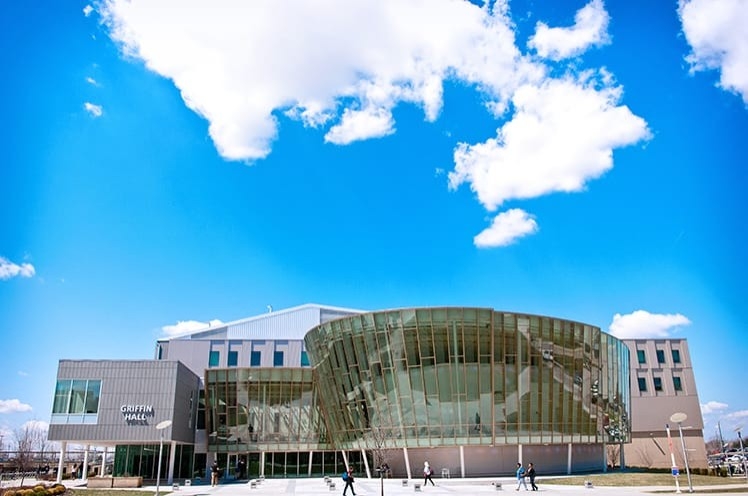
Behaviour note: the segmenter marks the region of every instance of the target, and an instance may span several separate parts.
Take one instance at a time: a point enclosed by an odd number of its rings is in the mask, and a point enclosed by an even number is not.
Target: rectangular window
[[[682,382],[680,377],[674,376],[673,378],[674,390],[677,391],[682,391]]]
[[[250,366],[260,366],[261,364],[261,352],[259,351],[251,351],[250,364]]]
[[[660,365],[661,364],[665,363],[665,355],[664,350],[662,350],[658,349],[657,351],[656,349],[657,361]]]
[[[657,391],[662,391],[662,381],[660,377],[654,377],[653,380],[654,386],[654,390]]]
[[[209,360],[209,367],[217,367],[219,366],[220,358],[220,352],[218,351],[210,351]]]
[[[100,398],[101,380],[87,380],[63,380],[57,381],[53,406],[53,414],[97,414]]]
[[[229,351],[228,356],[228,361],[227,363],[229,367],[234,367],[238,365],[238,351]]]
[[[57,382],[53,406],[53,413],[58,414],[68,414],[68,409],[71,385],[72,381],[68,380],[61,380]]]
[[[284,352],[282,351],[275,351],[274,354],[273,361],[273,365],[276,367],[282,367],[284,364]]]
[[[637,350],[638,363],[641,364],[645,364],[646,362],[645,350]]]
[[[672,355],[673,363],[677,363],[675,364],[681,363],[681,359],[679,350],[675,349],[672,350]]]
[[[94,414],[98,413],[98,408],[100,395],[101,381],[99,380],[89,380],[87,384],[86,390],[85,405],[85,413],[90,414]]]
[[[301,365],[302,367],[306,367],[310,366],[310,362],[309,360],[308,353],[307,352],[302,350],[301,355]]]
[[[646,378],[640,377],[638,379],[638,384],[639,390],[640,392],[644,392],[648,390],[647,389]]]

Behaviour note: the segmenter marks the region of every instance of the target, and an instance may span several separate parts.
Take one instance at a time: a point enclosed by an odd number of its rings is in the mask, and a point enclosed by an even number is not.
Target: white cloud
[[[728,408],[728,404],[715,401],[711,401],[700,405],[702,414],[705,415],[713,413],[720,412]]]
[[[32,410],[32,407],[29,405],[21,402],[17,399],[10,399],[8,400],[0,400],[0,413],[4,414],[8,413],[27,412]]]
[[[646,122],[634,114],[625,106],[618,105],[622,91],[620,87],[606,86],[607,74],[599,73],[600,81],[594,81],[591,74],[585,74],[576,79],[547,80],[540,85],[526,85],[518,89],[512,99],[516,111],[512,119],[497,130],[497,137],[475,145],[461,143],[454,152],[455,169],[449,175],[450,187],[455,188],[468,181],[480,202],[491,212],[507,200],[532,198],[554,192],[570,192],[583,190],[587,181],[599,177],[613,166],[613,149],[635,143],[650,136]]]
[[[0,257],[0,280],[7,280],[17,276],[29,278],[35,275],[35,269],[33,265],[29,263],[23,263],[19,265],[10,261],[6,258]]]
[[[198,0],[107,0],[99,10],[112,38],[120,42],[126,54],[144,60],[148,68],[173,81],[188,106],[209,121],[209,132],[222,156],[235,160],[252,160],[266,157],[277,134],[277,123],[272,113],[278,109],[302,120],[306,126],[334,125],[325,139],[338,144],[392,133],[391,111],[400,101],[422,106],[427,120],[435,120],[442,108],[442,81],[449,76],[479,86],[499,110],[519,83],[542,76],[544,70],[522,57],[516,46],[505,0],[483,8],[465,1],[443,0],[365,0],[359,1],[323,0],[311,3],[301,0],[288,0],[280,10],[274,2],[249,2],[218,0],[207,10]]]
[[[98,83],[94,78],[90,77],[86,77],[86,82],[94,86],[98,86]]]
[[[84,105],[84,109],[95,118],[101,117],[103,114],[103,110],[102,106],[94,104],[89,102],[85,102]]]
[[[90,5],[86,5],[82,10],[83,13],[85,17],[89,17],[90,15],[93,11],[94,10],[92,6]]]
[[[214,319],[208,322],[203,322],[191,320],[187,321],[179,321],[174,325],[167,325],[162,327],[162,331],[168,336],[172,336],[190,333],[205,329],[209,327],[217,327],[224,324],[222,321]]]
[[[18,371],[18,375],[22,377],[25,377],[29,375],[27,372],[23,371]]]
[[[220,154],[228,160],[252,161],[266,157],[278,135],[277,114],[301,121],[304,126],[325,129],[325,141],[339,145],[390,135],[397,129],[392,110],[404,103],[422,107],[426,122],[437,120],[443,105],[444,80],[458,81],[477,91],[488,112],[503,123],[494,137],[477,144],[461,143],[454,152],[454,170],[448,174],[450,189],[467,182],[485,208],[493,212],[507,199],[525,199],[559,191],[579,191],[613,166],[612,149],[636,143],[650,136],[646,122],[620,103],[622,91],[604,70],[577,74],[576,66],[545,65],[542,60],[581,55],[587,48],[608,43],[608,15],[601,0],[594,0],[576,12],[574,27],[553,29],[540,21],[530,44],[542,57],[523,54],[517,46],[507,0],[497,0],[480,6],[462,0],[322,0],[312,3],[302,0],[288,0],[280,10],[273,2],[216,0],[208,10],[199,0],[104,0],[98,10],[111,38],[118,42],[126,55],[143,61],[149,69],[173,81],[187,106],[208,120],[208,131]],[[476,243],[502,243],[502,226],[495,221],[493,226],[476,237]],[[549,74],[565,72],[570,73],[564,79],[552,79]]]
[[[380,137],[394,133],[394,122],[391,113],[387,109],[378,108],[359,111],[345,110],[339,124],[331,128],[325,137],[325,141],[337,144],[347,144],[354,141],[376,137]]]
[[[680,0],[678,10],[686,39],[691,47],[691,52],[686,59],[692,65],[692,71],[701,71],[713,69],[720,70],[720,86],[724,89],[740,94],[744,102],[748,105],[748,29],[748,0]]]
[[[511,209],[497,215],[490,226],[474,237],[474,243],[476,247],[485,248],[507,246],[520,238],[537,232],[538,226],[535,220],[526,212],[520,209]]]
[[[604,7],[602,0],[593,0],[575,14],[575,25],[570,28],[550,27],[541,21],[536,24],[536,31],[527,44],[536,50],[541,57],[553,60],[560,60],[581,54],[591,46],[599,46],[610,42],[607,32],[609,16]]]
[[[619,339],[662,338],[668,337],[675,328],[691,324],[690,320],[681,314],[653,314],[643,310],[638,310],[629,314],[623,315],[619,314],[615,314],[609,328],[610,333]]]

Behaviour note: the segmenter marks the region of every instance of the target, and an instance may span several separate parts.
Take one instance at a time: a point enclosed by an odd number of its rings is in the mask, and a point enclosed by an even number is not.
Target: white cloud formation
[[[705,415],[720,412],[728,408],[729,405],[725,403],[714,401],[710,401],[700,405],[702,414]]]
[[[557,61],[563,59],[579,55],[585,51],[591,46],[598,46],[609,43],[607,29],[609,22],[609,16],[604,7],[602,0],[593,0],[575,14],[575,26],[568,28],[550,27],[543,22],[536,23],[536,33],[528,40],[528,46],[535,49],[539,56]]]
[[[23,403],[17,399],[10,399],[6,400],[0,400],[0,413],[4,414],[6,413],[10,413],[25,412],[32,411],[32,407],[30,405]]]
[[[223,325],[222,321],[215,319],[208,322],[203,322],[191,320],[187,321],[178,321],[177,324],[163,326],[162,331],[168,336],[173,336],[190,333],[205,329],[209,327],[217,327]]]
[[[517,49],[505,0],[483,8],[466,1],[444,0],[364,0],[355,2],[328,0],[311,3],[301,0],[288,0],[280,10],[275,2],[218,0],[207,10],[201,2],[182,0],[106,0],[99,10],[112,38],[120,42],[126,54],[144,60],[148,68],[174,81],[187,105],[209,121],[209,133],[223,157],[240,161],[265,158],[278,131],[273,111],[281,110],[302,120],[307,126],[334,125],[325,139],[334,143],[346,143],[359,139],[383,136],[393,131],[391,111],[400,101],[422,106],[428,121],[437,118],[442,106],[442,81],[449,76],[479,86],[500,109],[518,83],[543,76],[543,69],[529,62]]]
[[[0,257],[0,280],[7,280],[16,277],[24,277],[29,278],[35,275],[35,269],[33,265],[29,263],[23,263],[19,265],[10,261],[4,257]]]
[[[545,62],[579,55],[589,47],[607,43],[609,17],[601,0],[592,0],[576,13],[574,27],[553,29],[541,21],[529,44],[541,57],[523,54],[518,47],[507,0],[498,0],[479,6],[466,0],[322,0],[312,3],[301,0],[288,0],[280,10],[273,1],[216,0],[208,10],[197,0],[104,0],[98,10],[111,38],[118,42],[126,55],[142,60],[149,69],[173,81],[187,106],[208,120],[208,131],[220,154],[228,160],[253,161],[267,156],[278,133],[277,114],[298,120],[305,126],[325,129],[325,142],[341,145],[389,135],[397,130],[393,110],[403,102],[421,107],[428,122],[438,119],[443,103],[443,81],[454,80],[476,89],[489,112],[503,123],[494,137],[477,144],[461,143],[454,152],[454,170],[448,174],[450,189],[467,182],[485,208],[492,212],[506,200],[531,198],[558,191],[579,191],[613,166],[612,149],[636,143],[650,136],[646,122],[620,103],[622,90],[604,70],[576,74],[576,62],[566,67],[568,75],[556,80],[549,75],[565,72],[561,65],[548,66]],[[505,217],[497,217],[492,227],[476,236],[475,242],[502,247]],[[526,212],[521,235],[533,233]]]
[[[101,117],[103,114],[103,110],[102,106],[94,104],[89,102],[85,102],[84,105],[84,109],[91,115],[96,118]]]
[[[646,122],[619,103],[622,91],[620,87],[605,86],[606,73],[597,74],[603,79],[596,81],[589,72],[579,78],[549,79],[538,85],[525,85],[515,92],[512,101],[516,110],[512,119],[497,130],[497,137],[478,144],[460,144],[454,152],[455,170],[449,174],[450,187],[455,188],[467,181],[480,201],[490,212],[507,200],[532,198],[554,192],[570,192],[583,190],[587,181],[599,177],[613,166],[613,149],[635,143],[650,136]]]
[[[724,89],[740,94],[744,102],[748,106],[748,28],[748,0],[680,0],[678,10],[686,39],[692,50],[687,59],[693,71],[716,69],[720,70],[720,86]]]
[[[526,212],[520,209],[515,208],[501,213],[496,216],[490,226],[474,237],[474,243],[476,247],[483,248],[500,247],[509,245],[520,238],[537,232],[538,228],[537,222]]]
[[[620,339],[659,338],[664,338],[669,336],[674,328],[691,324],[690,320],[681,314],[653,314],[643,310],[638,310],[627,315],[615,314],[609,328],[610,333],[614,336]]]
[[[98,83],[94,78],[90,77],[86,77],[86,82],[94,86],[98,86]]]
[[[82,11],[85,17],[89,17],[90,15],[93,11],[94,10],[92,6],[88,4],[82,9]]]
[[[19,370],[18,372],[17,372],[19,376],[24,377],[28,376],[29,374],[27,372]]]

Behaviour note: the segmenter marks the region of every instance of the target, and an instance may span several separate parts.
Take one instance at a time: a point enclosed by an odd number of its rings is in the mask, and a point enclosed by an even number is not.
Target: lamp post
[[[684,462],[686,470],[689,487],[689,492],[692,493],[693,489],[690,472],[687,455],[682,430],[682,422],[687,419],[687,414],[680,412],[678,412],[671,415],[670,420],[678,424],[679,431],[682,447]]]
[[[678,477],[679,473],[678,472],[678,468],[676,464],[673,449],[672,440],[670,432],[669,426],[670,425],[666,424],[666,430],[671,460],[671,466],[672,474],[674,477],[676,488],[676,493],[681,493]]]
[[[746,465],[746,458],[741,435],[741,428],[743,427],[739,427],[734,430],[736,431],[738,436],[740,449],[741,453],[741,457],[743,462],[743,466],[744,474],[747,480],[748,480],[748,468]]]
[[[156,496],[160,496],[160,473],[162,460],[163,442],[163,430],[167,428],[172,425],[172,420],[164,420],[156,425],[156,429],[160,432],[160,440],[158,462],[157,471],[156,492]]]

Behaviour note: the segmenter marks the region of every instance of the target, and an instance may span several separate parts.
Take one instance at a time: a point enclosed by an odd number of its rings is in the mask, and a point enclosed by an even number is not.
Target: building
[[[629,379],[632,363],[628,345],[590,325],[551,317],[498,311],[488,308],[447,307],[403,309],[369,312],[316,305],[303,305],[156,342],[155,360],[129,361],[60,361],[49,440],[92,446],[114,455],[112,473],[155,479],[162,441],[164,454],[159,473],[165,480],[205,478],[206,468],[216,459],[227,477],[233,477],[239,460],[245,461],[249,477],[305,477],[340,473],[347,465],[370,477],[385,458],[395,476],[418,477],[424,461],[452,476],[482,476],[512,473],[518,460],[533,461],[548,474],[603,470],[610,462],[610,450],[630,442],[633,417]]]
[[[630,350],[631,390],[632,419],[631,424],[631,442],[625,445],[625,458],[627,465],[651,468],[671,468],[673,456],[680,471],[685,468],[684,453],[688,456],[689,467],[707,468],[707,462],[703,431],[703,422],[689,350],[686,339],[638,339],[624,341]],[[677,421],[671,420],[671,415],[682,412],[686,416],[679,426]],[[668,427],[671,431],[670,441],[667,434]]]

